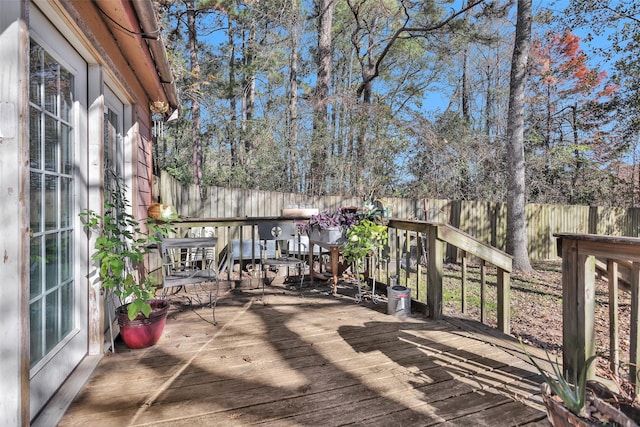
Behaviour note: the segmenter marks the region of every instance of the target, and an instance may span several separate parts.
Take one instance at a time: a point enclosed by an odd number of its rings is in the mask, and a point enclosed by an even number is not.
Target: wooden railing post
[[[575,240],[563,240],[562,244],[563,326],[563,371],[566,378],[574,378],[575,373],[582,371],[588,358],[595,354],[594,341],[595,278],[595,260],[594,256],[579,254],[579,242]],[[595,364],[591,364],[587,372],[587,378],[593,378],[595,374]]]
[[[595,295],[595,267],[605,271],[609,282],[609,350],[610,366],[614,372],[618,373],[620,350],[619,343],[620,335],[618,313],[619,308],[618,293],[618,283],[623,281],[630,286],[631,309],[629,343],[629,380],[634,386],[636,393],[640,392],[638,375],[640,371],[640,356],[638,349],[640,342],[639,317],[640,313],[640,238],[569,233],[555,233],[563,258],[562,266],[563,270],[563,370],[565,375],[571,375],[582,368],[586,359],[595,353],[594,323]],[[593,378],[595,367],[591,366],[588,375]],[[622,265],[625,271],[620,271]]]
[[[497,270],[497,317],[498,329],[505,334],[510,334],[510,273],[499,267]]]
[[[638,346],[640,339],[640,333],[638,325],[640,306],[640,263],[636,261],[637,262],[633,262],[631,286],[631,307],[630,330],[630,363],[629,372],[630,380],[634,387],[636,394],[637,395],[640,390],[640,386],[637,375],[640,370],[640,355],[638,351]]]
[[[609,366],[612,372],[618,372],[619,366],[620,351],[619,346],[619,327],[618,304],[618,288],[619,284],[618,279],[618,263],[610,259],[607,262],[607,274],[609,297],[609,340],[610,362]]]
[[[461,254],[462,259],[461,260],[461,309],[462,313],[467,313],[467,307],[466,303],[467,297],[467,256],[466,251],[462,251]]]
[[[445,245],[443,241],[438,238],[438,231],[437,226],[430,226],[428,237],[429,244],[428,247],[428,271],[427,294],[427,305],[429,312],[429,317],[435,320],[441,319],[443,308],[442,304],[443,294],[443,264]]]

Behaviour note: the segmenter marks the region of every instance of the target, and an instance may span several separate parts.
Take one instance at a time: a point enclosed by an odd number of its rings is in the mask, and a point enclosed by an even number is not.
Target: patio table
[[[340,253],[344,252],[345,244],[343,243],[330,243],[322,241],[312,240],[310,238],[309,243],[310,277],[311,283],[313,286],[314,276],[313,264],[311,261],[313,258],[314,250],[314,246],[317,245],[329,251],[330,255],[333,286],[333,295],[337,295],[337,286],[339,274],[339,267],[340,263],[339,261]]]

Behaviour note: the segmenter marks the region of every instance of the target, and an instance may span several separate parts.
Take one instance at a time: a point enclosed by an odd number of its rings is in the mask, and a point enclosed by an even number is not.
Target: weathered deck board
[[[356,304],[348,296],[332,297],[310,291],[303,297],[280,290],[267,294],[264,305],[259,299],[260,293],[230,294],[220,301],[216,313],[218,327],[208,323],[208,310],[181,309],[173,305],[163,336],[157,346],[147,349],[132,351],[117,343],[117,353],[106,356],[60,422],[60,427],[94,425],[97,419],[101,426],[146,425],[196,426],[205,425],[227,426],[266,424],[282,426],[389,425],[547,425],[539,396],[539,376],[511,340],[501,340],[499,334],[465,326],[465,322],[449,318],[435,322],[417,318],[399,319],[385,314],[386,305]]]

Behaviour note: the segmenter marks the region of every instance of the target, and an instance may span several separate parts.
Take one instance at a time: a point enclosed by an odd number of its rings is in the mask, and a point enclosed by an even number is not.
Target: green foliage
[[[87,229],[97,232],[100,236],[96,238],[95,249],[91,259],[98,263],[101,282],[102,287],[118,296],[123,303],[128,302],[128,316],[132,321],[141,311],[147,318],[152,310],[148,300],[154,297],[157,283],[152,277],[144,273],[144,255],[150,252],[149,244],[159,242],[159,235],[167,235],[168,225],[149,222],[147,231],[143,231],[141,224],[127,210],[131,207],[125,195],[125,187],[117,179],[114,188],[105,195],[104,210],[104,216],[88,208],[79,214]]]
[[[353,263],[358,271],[362,271],[366,257],[384,248],[387,243],[388,233],[385,225],[378,224],[368,219],[364,219],[357,224],[350,227],[346,233],[347,243],[344,250],[344,258],[347,263]]]
[[[557,357],[555,363],[551,362],[548,352],[547,358],[554,372],[550,374],[543,370],[526,349],[520,337],[519,339],[520,345],[531,362],[536,368],[549,386],[554,394],[560,397],[568,410],[580,417],[585,417],[586,403],[587,373],[590,365],[597,359],[595,355],[586,360],[584,368],[578,373],[574,373],[574,377],[571,382],[567,381],[562,373]]]

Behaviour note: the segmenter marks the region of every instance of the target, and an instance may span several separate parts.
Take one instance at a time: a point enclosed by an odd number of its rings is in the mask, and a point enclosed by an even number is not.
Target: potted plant
[[[159,235],[166,235],[167,225],[149,221],[147,230],[143,231],[142,224],[128,212],[130,206],[125,194],[125,188],[120,179],[114,176],[110,189],[105,190],[104,210],[103,215],[88,209],[79,213],[87,229],[98,233],[92,258],[97,263],[99,277],[106,296],[113,295],[119,298],[120,304],[116,312],[123,340],[129,348],[142,348],[155,344],[160,337],[164,326],[169,305],[168,301],[154,298],[157,284],[153,277],[147,274],[144,265],[145,254],[151,251],[150,244],[159,242]]]
[[[308,222],[298,224],[301,231],[307,233],[310,239],[316,241],[321,241],[329,243],[334,243],[340,240],[344,234],[350,227],[358,222],[358,216],[354,209],[342,208],[334,211],[326,210],[322,211],[317,214],[311,216]]]
[[[358,272],[364,271],[365,263],[367,256],[375,255],[379,250],[383,249],[387,242],[387,226],[376,223],[368,219],[364,219],[355,225],[351,226],[346,233],[346,244],[344,250],[344,258],[347,263],[353,264]]]
[[[547,418],[554,427],[614,425],[629,426],[636,426],[639,420],[640,410],[633,402],[634,401],[611,391],[603,385],[595,381],[587,381],[587,373],[589,367],[595,360],[597,356],[592,356],[586,361],[583,369],[574,375],[573,381],[568,381],[562,373],[558,360],[553,363],[547,352],[547,359],[554,373],[547,373],[535,360],[527,350],[520,338],[520,344],[529,359],[539,372],[545,381],[541,385],[541,395],[547,411]]]
[[[357,302],[361,301],[363,296],[361,285],[363,279],[365,279],[366,263],[368,257],[372,257],[374,268],[377,263],[377,258],[378,252],[384,248],[387,243],[387,226],[368,219],[363,219],[348,229],[346,233],[346,244],[344,250],[343,256],[346,263],[353,265],[358,285],[358,293],[356,297]],[[374,303],[377,301],[374,291],[371,296]]]

